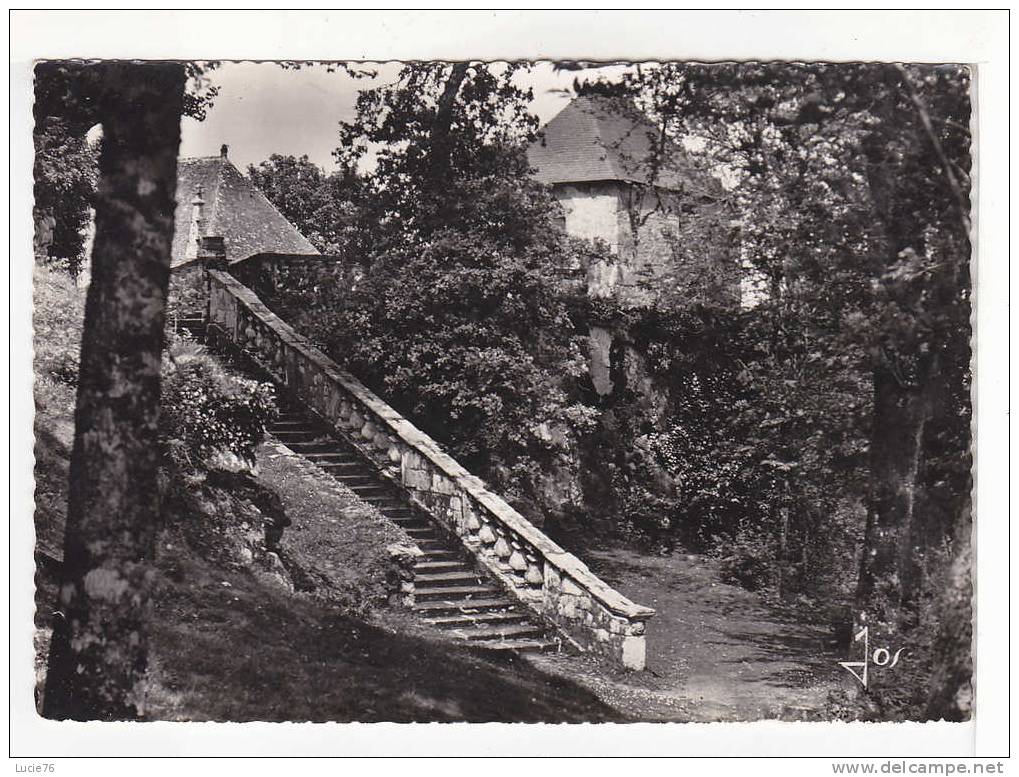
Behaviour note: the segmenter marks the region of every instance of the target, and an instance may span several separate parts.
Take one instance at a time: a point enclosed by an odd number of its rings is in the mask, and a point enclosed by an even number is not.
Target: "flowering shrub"
[[[248,462],[254,461],[254,450],[263,439],[266,426],[276,417],[275,390],[270,384],[235,377],[224,372],[202,347],[183,339],[171,344],[164,366],[162,397],[161,435],[171,457],[179,464],[193,467],[206,466],[226,452]]]

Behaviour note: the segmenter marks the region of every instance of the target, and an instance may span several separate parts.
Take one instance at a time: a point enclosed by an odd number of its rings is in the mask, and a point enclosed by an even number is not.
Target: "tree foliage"
[[[965,577],[951,561],[966,552],[970,517],[969,75],[965,67],[794,63],[662,64],[633,67],[616,82],[577,83],[577,90],[626,97],[659,128],[651,155],[681,145],[699,167],[719,173],[736,218],[748,292],[740,309],[691,285],[646,309],[570,299],[552,279],[565,267],[583,266],[598,249],[574,245],[553,228],[557,207],[547,190],[529,180],[522,146],[536,130],[513,66],[428,63],[405,66],[396,82],[360,92],[356,119],[342,126],[338,160],[363,173],[366,279],[329,302],[309,325],[329,348],[472,464],[519,494],[536,489],[544,471],[583,461],[583,511],[662,544],[693,543],[717,553],[735,579],[782,595],[851,603],[876,634],[931,633],[938,612],[951,613],[962,656],[968,656]],[[613,394],[601,399],[591,393],[576,341],[592,323],[612,329]],[[968,673],[960,667],[941,667],[938,674],[959,678]],[[954,587],[945,608],[938,589],[948,579]],[[943,628],[937,654],[950,654]]]
[[[355,257],[364,250],[362,214],[364,196],[361,192],[362,184],[355,171],[347,167],[328,175],[305,156],[297,157],[274,154],[257,166],[249,164],[248,175],[251,180],[281,212],[321,253]]]
[[[120,98],[104,89],[103,72],[100,64],[82,61],[46,61],[35,65],[34,139],[34,216],[37,260],[60,263],[76,276],[84,260],[85,236],[90,221],[98,177],[98,143],[88,143],[88,130],[101,123],[103,112],[116,108]],[[218,67],[216,62],[183,63],[188,86],[184,99],[183,115],[202,121],[217,95],[219,88],[209,83],[208,72]]]
[[[468,231],[495,242],[515,241],[518,248],[526,243],[530,224],[526,218],[513,219],[516,200],[526,208],[524,216],[533,214],[533,191],[526,181],[527,165],[523,145],[537,129],[537,119],[529,111],[530,90],[519,87],[514,78],[524,66],[515,64],[462,63],[456,65],[434,62],[405,65],[395,82],[358,92],[355,120],[341,124],[337,158],[343,166],[358,169],[375,162],[366,194],[371,222],[379,226],[375,238],[379,249],[426,238],[437,229]]]
[[[362,215],[361,254],[367,272],[353,287],[322,287],[313,315],[287,314],[344,363],[480,473],[496,482],[508,495],[543,505],[530,514],[540,520],[545,504],[538,495],[549,472],[569,463],[578,436],[591,427],[592,412],[578,403],[573,381],[586,370],[581,338],[555,280],[558,268],[578,265],[592,249],[567,239],[554,225],[558,207],[548,191],[529,179],[524,144],[538,124],[527,108],[531,94],[515,84],[519,66],[475,63],[405,65],[395,82],[361,91],[355,119],[341,126],[341,145],[336,154],[345,170],[361,169],[356,198]],[[302,182],[317,179],[301,162],[270,161],[255,177],[267,190],[281,189],[301,176]]]
[[[876,632],[931,631],[939,585],[952,554],[966,549],[969,531],[969,177],[969,78],[964,67],[742,63],[715,65],[670,64],[633,70],[621,83],[603,87],[633,96],[673,137],[694,139],[700,154],[728,176],[741,220],[741,250],[758,288],[753,310],[735,316],[736,328],[704,368],[689,364],[699,349],[665,327],[644,348],[650,362],[660,350],[684,366],[671,384],[686,387],[666,426],[651,436],[678,463],[667,469],[676,482],[663,489],[686,516],[697,514],[686,505],[730,507],[730,531],[722,552],[742,547],[747,561],[764,556],[772,563],[743,565],[767,580],[769,568],[792,572],[815,591],[818,577],[807,562],[843,539],[858,535],[860,567],[853,571],[857,612]],[[728,358],[731,367],[710,393],[730,400],[705,406],[689,382],[713,377]],[[865,525],[854,527],[846,506],[867,504]],[[968,620],[962,620],[957,655],[968,656]],[[690,478],[689,466],[700,460],[710,475]]]

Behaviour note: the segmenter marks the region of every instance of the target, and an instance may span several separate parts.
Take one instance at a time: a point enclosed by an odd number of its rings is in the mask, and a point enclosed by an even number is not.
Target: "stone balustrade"
[[[654,610],[631,602],[594,575],[578,558],[559,547],[446,453],[436,443],[312,345],[266,307],[253,292],[223,270],[209,270],[209,335],[223,338],[244,351],[274,377],[292,397],[300,401],[345,437],[357,440],[383,470],[451,534],[459,538],[476,559],[517,600],[540,615],[579,648],[601,654],[629,668],[644,669],[646,652],[645,627]]]

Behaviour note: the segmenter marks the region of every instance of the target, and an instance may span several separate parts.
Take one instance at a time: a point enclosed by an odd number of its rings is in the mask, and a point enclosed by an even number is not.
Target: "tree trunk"
[[[891,364],[883,363],[874,369],[874,404],[871,437],[870,465],[871,492],[857,595],[857,617],[861,624],[870,626],[871,632],[894,633],[899,631],[901,608],[914,589],[917,575],[914,542],[917,535],[917,506],[921,486],[919,479],[925,425],[929,416],[930,396],[921,388],[925,380],[905,384]]]
[[[159,455],[156,441],[166,297],[172,241],[181,110],[185,79],[183,66],[171,63],[139,64],[103,64],[102,145],[91,280],[85,310],[62,581],[48,667],[42,714],[53,719],[108,720],[136,718],[142,709],[142,683],[146,666],[145,616],[152,577],[150,564],[159,512],[157,474]]]
[[[933,668],[926,714],[927,719],[957,721],[968,720],[972,713],[974,694],[972,682],[973,596],[972,571],[973,567],[972,520],[970,506],[967,501],[955,528],[953,544],[953,560],[947,576],[947,584],[939,598],[939,612],[938,628],[933,643]]]
[[[450,136],[454,108],[456,97],[466,77],[469,63],[460,62],[453,65],[437,103],[435,118],[429,132],[428,167],[431,172],[434,185],[439,189],[449,179],[451,171],[451,150],[452,146]]]

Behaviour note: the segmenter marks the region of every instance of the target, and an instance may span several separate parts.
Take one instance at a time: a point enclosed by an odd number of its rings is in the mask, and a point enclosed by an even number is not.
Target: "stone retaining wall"
[[[227,268],[231,275],[263,299],[269,299],[271,295],[286,291],[293,295],[315,292],[316,288],[326,288],[349,290],[357,286],[363,278],[367,268],[364,264],[337,256],[323,255],[293,255],[265,253],[254,255],[232,264]]]
[[[209,270],[209,333],[226,339],[252,357],[293,395],[344,435],[374,448],[386,474],[404,487],[416,502],[426,508],[518,601],[539,614],[582,649],[596,652],[632,669],[645,668],[645,626],[655,610],[635,604],[600,580],[578,559],[558,546],[447,454],[432,440],[314,347],[265,306],[253,292],[223,270]]]

